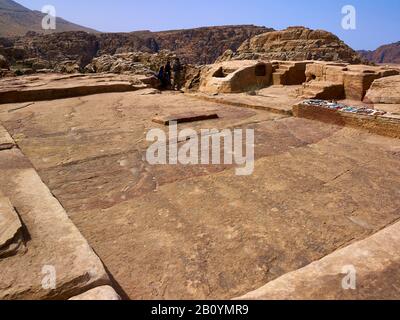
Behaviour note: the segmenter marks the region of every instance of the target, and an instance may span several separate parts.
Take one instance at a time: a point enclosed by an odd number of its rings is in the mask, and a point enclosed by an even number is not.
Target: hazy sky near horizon
[[[172,0],[168,1],[162,0],[140,1],[132,0],[116,0],[112,1],[96,0],[15,0],[19,3],[31,9],[40,10],[45,5],[54,5],[57,11],[57,15],[75,23],[106,32],[126,32],[138,30],[150,30],[154,31],[189,28],[205,26],[240,24],[252,24],[281,29],[291,26],[301,25],[316,29],[324,29],[334,33],[355,49],[376,49],[379,45],[400,41],[400,0],[249,0]],[[343,30],[341,23],[343,17],[342,10],[343,5],[352,5],[356,8],[357,18],[357,30]]]

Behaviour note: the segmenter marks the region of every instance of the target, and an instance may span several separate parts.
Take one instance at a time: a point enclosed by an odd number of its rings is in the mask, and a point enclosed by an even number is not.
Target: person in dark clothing
[[[171,85],[171,68],[172,70],[171,66],[170,61],[168,61],[164,69],[164,72],[166,84],[169,88]]]
[[[179,58],[176,58],[174,62],[172,67],[173,73],[173,89],[179,91],[181,88],[181,79],[182,69],[183,69]]]
[[[159,70],[159,72],[157,76],[161,83],[161,88],[165,88],[166,83],[165,82],[165,73],[164,66],[161,66]]]

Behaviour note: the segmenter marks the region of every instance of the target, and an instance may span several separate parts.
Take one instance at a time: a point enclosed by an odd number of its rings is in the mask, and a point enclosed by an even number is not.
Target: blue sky
[[[149,1],[121,0],[108,1],[102,0],[16,0],[21,4],[31,9],[40,10],[43,5],[51,4],[56,7],[57,15],[76,23],[102,31],[115,32],[125,32],[137,30],[166,30],[218,25],[237,24],[253,24],[282,29],[288,26],[300,25],[327,30],[334,33],[355,49],[376,49],[379,45],[400,41],[400,0],[394,0],[250,0],[169,0],[153,0]],[[343,6],[348,4],[353,5],[357,11],[357,30],[343,30],[341,26],[342,15],[341,10]]]

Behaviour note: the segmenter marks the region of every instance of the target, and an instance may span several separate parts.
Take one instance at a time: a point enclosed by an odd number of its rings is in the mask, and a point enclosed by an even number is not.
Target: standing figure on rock
[[[161,84],[161,89],[164,89],[166,87],[165,74],[164,66],[161,66],[158,73],[157,77],[159,80]]]
[[[165,66],[164,70],[165,82],[166,80],[166,85],[169,89],[171,86],[171,68],[172,70],[171,65],[169,60]]]
[[[172,68],[173,72],[173,89],[178,91],[181,89],[182,75],[181,77],[182,72],[182,68],[183,69],[179,58],[175,58]]]

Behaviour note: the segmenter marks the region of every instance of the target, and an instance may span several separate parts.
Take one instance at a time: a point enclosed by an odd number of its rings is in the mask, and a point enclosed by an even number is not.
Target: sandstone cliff
[[[240,46],[236,52],[227,52],[218,60],[242,60],[253,59],[276,60],[290,60],[294,61],[307,60],[336,61],[342,61],[352,63],[360,63],[361,59],[357,53],[332,33],[321,30],[313,30],[302,27],[290,27],[285,30],[270,32],[259,35],[247,40]]]
[[[0,38],[0,53],[13,63],[34,59],[48,62],[50,69],[55,64],[68,60],[74,60],[82,68],[91,62],[93,58],[107,54],[111,55],[132,52],[139,52],[156,53],[162,50],[172,51],[181,58],[184,63],[195,64],[202,64],[213,63],[218,56],[228,49],[236,50],[245,40],[256,35],[273,29],[248,25],[240,26],[209,27],[194,29],[159,32],[141,31],[129,33],[114,33],[92,34],[84,32],[68,32],[44,35],[38,33],[30,32],[26,35],[21,37]]]

